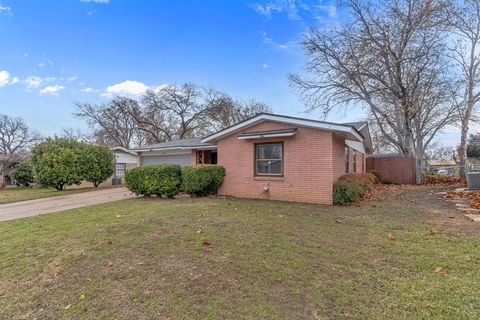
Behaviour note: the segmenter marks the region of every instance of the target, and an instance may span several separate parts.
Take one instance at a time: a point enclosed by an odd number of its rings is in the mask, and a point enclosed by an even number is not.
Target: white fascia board
[[[202,139],[202,143],[210,143],[221,137],[228,135],[243,128],[247,128],[263,121],[270,121],[288,124],[315,128],[329,131],[333,131],[345,134],[350,138],[363,142],[363,137],[351,126],[329,123],[325,123],[313,121],[306,119],[301,119],[281,116],[268,114],[263,114],[245,121],[231,127],[218,132],[212,135]]]
[[[363,142],[361,142],[350,140],[346,139],[348,140],[345,140],[345,145],[363,154],[366,154],[366,150],[364,145]]]
[[[292,136],[296,134],[296,130],[295,132],[282,133],[264,134],[253,135],[245,136],[240,136],[237,138],[241,140],[256,139],[264,138],[279,137],[288,137]]]

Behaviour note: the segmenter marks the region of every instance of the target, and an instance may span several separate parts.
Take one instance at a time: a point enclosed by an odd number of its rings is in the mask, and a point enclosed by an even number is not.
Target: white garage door
[[[190,154],[172,154],[174,155],[170,155],[148,156],[142,156],[142,163],[145,167],[147,165],[166,164],[192,165],[192,155]]]

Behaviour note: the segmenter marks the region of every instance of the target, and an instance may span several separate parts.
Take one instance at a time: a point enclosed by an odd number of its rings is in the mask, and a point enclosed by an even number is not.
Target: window
[[[365,172],[365,156],[366,155],[362,154],[362,172]]]
[[[255,144],[255,176],[283,176],[283,141],[278,143],[267,143]]]
[[[357,154],[356,150],[353,150],[352,159],[353,174],[354,173],[356,173],[356,154]]]
[[[126,163],[116,163],[115,170],[115,176],[118,177],[123,177],[125,175],[126,169]]]
[[[347,147],[345,147],[345,173],[349,173],[349,148]]]

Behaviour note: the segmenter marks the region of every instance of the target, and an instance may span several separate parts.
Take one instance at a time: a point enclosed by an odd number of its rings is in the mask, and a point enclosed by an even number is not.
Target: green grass
[[[464,232],[461,225],[441,223],[417,205],[400,199],[349,207],[333,207],[265,201],[205,198],[173,200],[136,199],[0,223],[0,319],[352,319],[477,319],[480,315],[480,239],[477,234]],[[447,268],[447,275],[438,275],[433,271],[439,266]],[[389,232],[395,236],[395,241],[386,239]],[[432,229],[440,231],[431,236],[427,231]],[[211,246],[201,245],[206,238]]]
[[[0,204],[3,204],[21,201],[52,197],[56,196],[60,196],[95,190],[95,188],[91,187],[82,187],[84,188],[73,187],[60,191],[50,188],[28,188],[21,187],[17,188],[9,188],[0,190]]]

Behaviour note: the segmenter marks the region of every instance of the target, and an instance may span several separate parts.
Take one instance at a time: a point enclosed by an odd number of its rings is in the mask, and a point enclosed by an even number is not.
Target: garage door
[[[147,165],[164,164],[172,164],[187,165],[191,165],[192,163],[192,155],[190,154],[175,154],[173,155],[150,156],[142,156],[142,163],[145,167]]]

